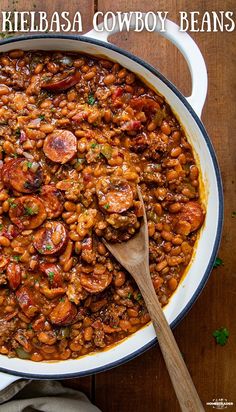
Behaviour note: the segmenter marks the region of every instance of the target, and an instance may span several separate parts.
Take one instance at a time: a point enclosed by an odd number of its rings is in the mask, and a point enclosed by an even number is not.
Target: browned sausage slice
[[[2,168],[1,169],[1,179],[3,183],[7,186],[11,185],[10,184],[10,174],[11,166],[15,163],[16,159],[11,159],[11,160],[3,164]]]
[[[11,202],[9,212],[9,216],[12,222],[17,226],[22,229],[34,229],[38,227],[43,223],[47,216],[46,210],[44,204],[40,199],[33,196],[26,195],[15,199]]]
[[[67,162],[73,158],[76,153],[77,149],[77,140],[75,136],[72,132],[65,130],[57,130],[49,135],[48,134],[44,141],[43,150],[45,154],[48,158],[54,162],[63,164]]]
[[[190,201],[182,206],[180,213],[178,213],[177,218],[178,219],[175,225],[175,228],[176,232],[184,235],[188,235],[191,232],[196,230],[202,226],[204,219],[204,212],[201,205],[197,202],[193,201]]]
[[[104,268],[104,271],[101,271],[101,273],[81,273],[80,276],[80,281],[81,285],[84,289],[90,293],[97,293],[101,292],[107,288],[110,284],[112,280],[112,274]]]
[[[21,269],[20,265],[14,262],[10,263],[9,263],[7,267],[7,272],[6,270],[9,286],[12,290],[13,290],[17,289],[21,282]]]
[[[136,97],[132,99],[131,98],[129,105],[136,110],[153,111],[160,109],[160,104],[153,99],[149,97]]]
[[[24,158],[20,158],[18,159],[13,159],[5,164],[2,169],[2,179],[5,185],[19,192],[24,193],[31,193],[37,190],[41,186],[43,178],[42,167],[39,164],[36,170],[32,170],[29,166],[29,162]]]
[[[34,237],[33,245],[39,253],[47,255],[51,255],[56,253],[60,251],[65,247],[68,240],[68,235],[67,231],[65,227],[61,222],[48,222],[45,227],[43,227],[37,231]]]
[[[115,177],[113,178],[106,177],[99,180],[96,186],[96,192],[98,197],[99,205],[104,211],[111,213],[121,213],[129,209],[133,204],[133,192],[131,187],[128,182],[124,179]]]
[[[62,287],[63,285],[63,278],[62,273],[59,266],[53,263],[45,262],[40,264],[40,270],[47,276],[52,287]]]
[[[74,304],[70,302],[68,298],[65,298],[65,300],[62,299],[52,311],[49,316],[50,321],[54,324],[56,325],[60,325],[64,326],[68,325],[72,323],[77,314],[77,310],[75,305]]]
[[[42,186],[40,193],[40,197],[43,201],[45,205],[47,214],[47,218],[52,219],[60,216],[63,210],[63,198],[61,192],[52,184],[48,185],[46,185]]]
[[[79,71],[76,71],[72,73],[64,72],[66,73],[60,73],[53,76],[53,78],[48,81],[46,81],[41,84],[41,88],[49,90],[54,92],[66,90],[70,88],[76,84],[80,81],[81,76]]]
[[[38,309],[34,301],[33,292],[26,286],[22,286],[21,288],[17,290],[16,295],[18,302],[18,303],[22,310],[26,315],[26,316],[30,317],[30,318],[35,316],[35,315],[38,311]]]

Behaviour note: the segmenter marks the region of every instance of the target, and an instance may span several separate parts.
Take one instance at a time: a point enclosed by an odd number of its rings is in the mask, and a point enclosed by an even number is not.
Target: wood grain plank
[[[224,266],[214,269],[208,282],[201,295],[188,315],[175,330],[175,335],[204,405],[214,398],[225,398],[236,404],[236,370],[235,366],[236,334],[234,315],[236,290],[235,285],[235,272],[236,258],[232,246],[235,242],[236,228],[236,219],[231,216],[236,207],[235,182],[235,163],[236,141],[233,135],[236,125],[235,107],[234,102],[236,97],[235,86],[235,61],[236,39],[233,33],[192,33],[204,56],[208,68],[209,80],[208,96],[203,115],[203,121],[213,142],[220,164],[224,186],[225,206],[224,231],[219,256],[224,260]],[[96,376],[96,402],[104,412],[114,412],[118,410],[125,412],[142,412],[146,411],[177,412],[179,408],[158,347],[157,346],[145,354],[124,365]],[[148,33],[122,33],[110,38],[114,43],[145,59],[158,68],[186,94],[190,92],[190,79],[186,63],[181,58],[180,54],[165,40]],[[104,12],[108,10],[119,11],[142,10],[169,10],[169,18],[177,22],[179,10],[197,10],[201,12],[222,9],[222,2],[195,0],[194,5],[186,0],[176,1],[172,0],[160,1],[152,7],[149,2],[134,0],[128,3],[122,0],[116,1],[115,5],[105,0],[99,0],[98,9]],[[216,346],[211,332],[222,326],[226,326],[230,332],[228,344],[224,347]],[[235,10],[235,1],[227,0],[224,4],[223,10]],[[206,406],[206,410],[213,409]]]

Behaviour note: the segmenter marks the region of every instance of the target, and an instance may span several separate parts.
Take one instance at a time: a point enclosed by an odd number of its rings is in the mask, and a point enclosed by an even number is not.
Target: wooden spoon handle
[[[148,282],[144,285],[140,282],[139,287],[144,299],[155,329],[160,347],[176,394],[182,411],[185,412],[202,412],[204,409],[193,382],[171,330],[163,312],[153,287],[152,282]]]

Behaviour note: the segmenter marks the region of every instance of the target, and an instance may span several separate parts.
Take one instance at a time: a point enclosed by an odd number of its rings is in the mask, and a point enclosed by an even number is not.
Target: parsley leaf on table
[[[223,260],[221,258],[217,257],[216,259],[213,267],[216,268],[220,266],[224,265]]]
[[[222,346],[223,346],[227,343],[229,335],[229,331],[225,327],[224,329],[223,327],[219,329],[214,331],[213,334],[214,337],[216,341],[216,343]]]

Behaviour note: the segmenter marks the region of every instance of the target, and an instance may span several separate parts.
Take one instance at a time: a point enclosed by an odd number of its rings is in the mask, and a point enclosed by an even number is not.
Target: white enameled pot
[[[207,92],[207,73],[205,64],[199,48],[187,33],[180,33],[177,25],[170,21],[166,22],[166,31],[160,34],[172,41],[180,50],[186,59],[189,66],[192,78],[192,95],[186,99],[161,73],[139,58],[109,43],[108,36],[119,30],[117,25],[111,33],[103,32],[99,34],[93,30],[83,36],[57,35],[41,35],[18,37],[3,40],[0,44],[0,52],[6,52],[17,48],[25,50],[55,50],[79,52],[84,52],[96,56],[105,56],[109,59],[119,62],[123,66],[134,72],[165,97],[183,126],[194,149],[197,161],[201,168],[203,200],[206,207],[206,219],[200,234],[196,249],[186,275],[164,310],[165,315],[170,325],[174,327],[190,309],[203,288],[210,274],[217,252],[221,235],[223,216],[223,200],[221,178],[215,154],[210,140],[200,119]],[[70,360],[54,362],[37,362],[0,356],[0,370],[7,373],[0,374],[0,389],[17,379],[21,377],[40,379],[62,379],[81,376],[106,370],[129,360],[148,349],[155,343],[156,339],[153,327],[150,323],[128,338],[107,350],[82,357],[76,360]]]

